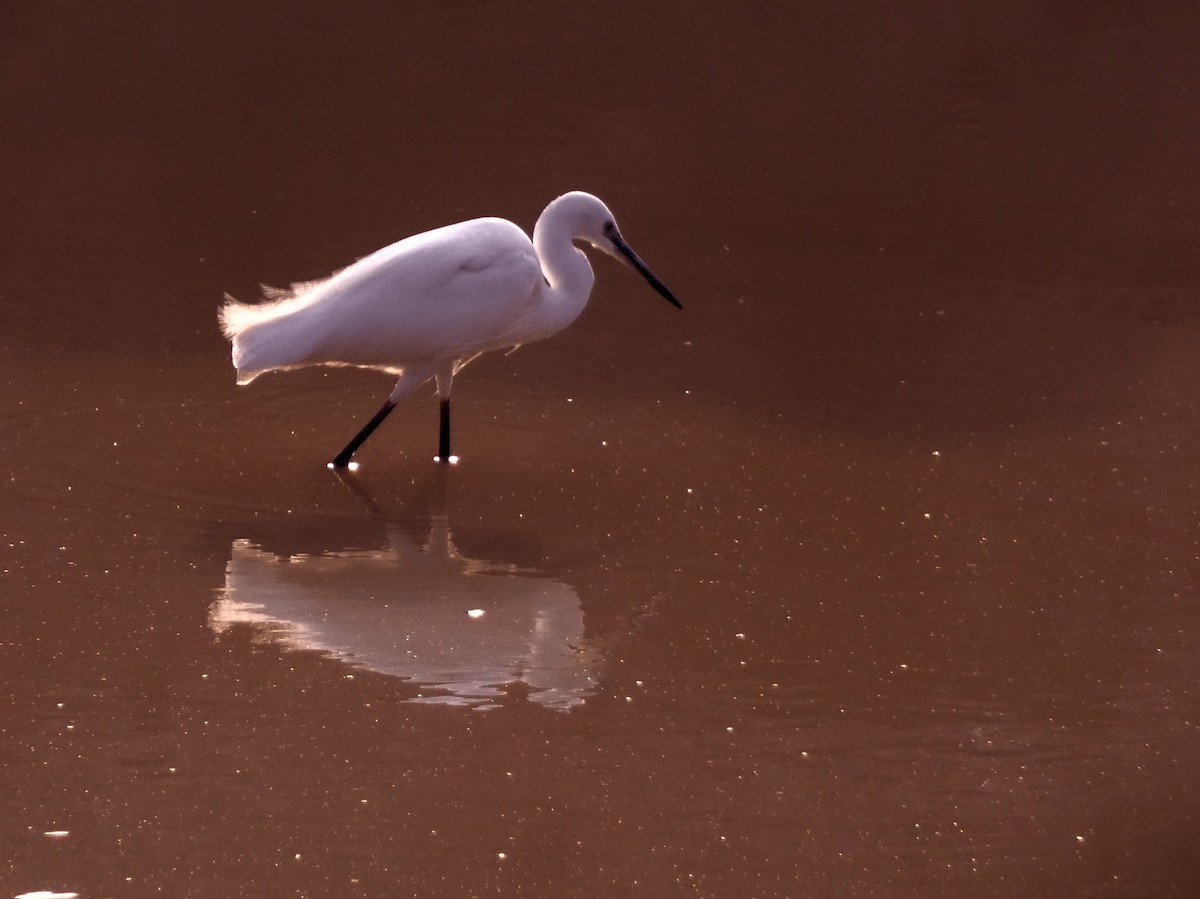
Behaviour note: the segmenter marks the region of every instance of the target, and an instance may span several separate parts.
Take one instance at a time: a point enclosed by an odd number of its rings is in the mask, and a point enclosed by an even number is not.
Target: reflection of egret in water
[[[433,517],[429,542],[421,548],[394,526],[388,526],[389,548],[375,551],[349,551],[312,555],[277,556],[241,539],[233,542],[224,590],[208,615],[210,626],[219,633],[244,623],[287,648],[321,651],[358,666],[448,692],[413,701],[482,706],[509,694],[513,686],[524,685],[529,701],[560,710],[580,704],[592,690],[600,653],[583,639],[583,613],[575,590],[562,582],[503,565],[464,558],[454,547],[445,514]]]

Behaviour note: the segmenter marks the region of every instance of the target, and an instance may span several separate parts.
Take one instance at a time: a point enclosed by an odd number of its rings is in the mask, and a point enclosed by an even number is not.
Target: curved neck
[[[573,244],[574,226],[565,209],[556,202],[550,204],[538,219],[533,232],[533,243],[549,288],[544,292],[548,305],[554,309],[560,321],[558,328],[564,327],[576,318],[586,305],[594,282],[594,274],[585,254]]]

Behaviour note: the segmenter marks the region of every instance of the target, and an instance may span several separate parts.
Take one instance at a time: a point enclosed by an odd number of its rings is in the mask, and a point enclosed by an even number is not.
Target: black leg
[[[389,398],[373,417],[329,463],[329,467],[339,469],[348,467],[353,455],[394,408],[396,403]]]
[[[445,465],[451,461],[450,444],[450,401],[447,397],[440,400],[440,412],[439,445],[437,460]]]

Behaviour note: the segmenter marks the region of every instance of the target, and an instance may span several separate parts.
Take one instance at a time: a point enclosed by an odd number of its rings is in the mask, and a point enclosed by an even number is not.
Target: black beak
[[[653,273],[629,246],[614,228],[607,235],[614,247],[645,279],[650,285],[657,292],[678,309],[682,309],[682,306],[672,293]]]

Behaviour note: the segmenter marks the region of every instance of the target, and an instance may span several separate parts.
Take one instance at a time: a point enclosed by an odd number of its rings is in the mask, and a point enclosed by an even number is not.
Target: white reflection
[[[429,544],[420,548],[395,528],[389,528],[389,549],[280,557],[243,540],[234,540],[223,593],[210,611],[209,624],[218,633],[243,623],[289,648],[321,651],[355,665],[447,692],[412,701],[481,706],[505,696],[513,685],[524,684],[530,702],[562,710],[579,704],[594,689],[599,653],[583,639],[583,613],[576,592],[567,584],[506,566],[464,558],[454,547],[444,517],[435,517]]]

